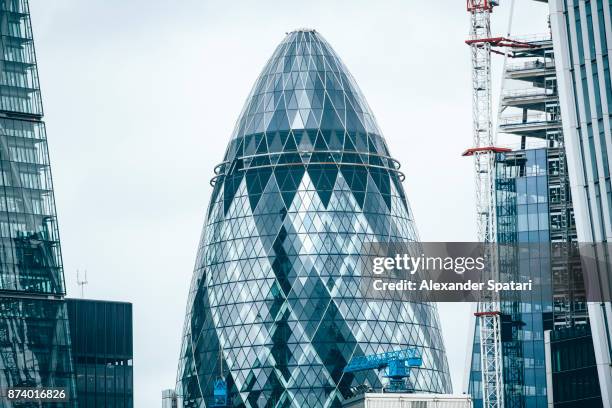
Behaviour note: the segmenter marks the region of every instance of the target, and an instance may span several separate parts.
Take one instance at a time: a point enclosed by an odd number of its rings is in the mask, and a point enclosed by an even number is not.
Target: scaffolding
[[[586,310],[578,310],[581,303],[575,301],[577,293],[572,284],[575,275],[580,268],[572,254],[572,246],[577,240],[565,153],[565,148],[556,76],[552,37],[548,34],[514,38],[514,43],[505,44],[505,54],[512,62],[504,67],[504,79],[501,93],[498,132],[520,138],[520,149],[504,156],[497,164],[500,168],[513,168],[514,177],[525,177],[528,150],[537,147],[545,151],[546,158],[542,172],[546,175],[548,228],[550,247],[550,259],[553,299],[552,327],[564,327],[586,322],[587,317]],[[504,334],[504,372],[506,408],[524,408],[524,371],[522,321],[521,307],[523,299],[503,298]],[[505,243],[517,243],[518,231],[513,231],[512,222],[518,222],[518,217],[509,217],[503,227],[505,235],[498,238]],[[497,210],[502,213],[516,207],[517,203],[510,200],[499,200]],[[515,262],[509,262],[504,273],[519,273]],[[507,186],[498,179],[497,186],[498,193],[503,195]]]
[[[505,79],[515,83],[523,84],[521,89],[504,89],[502,93],[499,132],[520,137],[521,150],[525,150],[532,140],[541,147],[546,147],[547,157],[547,171],[549,194],[549,231],[554,253],[551,259],[554,314],[553,312],[554,327],[564,327],[585,323],[587,319],[586,308],[581,308],[582,302],[576,301],[581,295],[573,286],[574,277],[580,267],[571,256],[572,246],[577,240],[567,166],[555,66],[552,38],[548,34],[526,37],[517,42],[529,44],[529,47],[508,46],[508,53],[514,62],[507,66],[505,72]]]
[[[525,237],[519,238],[515,177],[525,177],[528,148],[544,148],[546,159],[541,165],[546,176],[548,229],[551,253],[553,300],[552,327],[567,327],[588,322],[588,317],[581,289],[574,284],[580,273],[580,265],[572,253],[577,239],[569,181],[558,92],[552,39],[550,33],[519,37],[511,36],[509,27],[507,37],[491,36],[490,16],[497,2],[483,0],[467,0],[471,21],[470,38],[465,42],[470,46],[472,54],[473,107],[474,123],[474,148],[470,149],[475,157],[476,187],[479,239],[486,243],[493,242],[510,245],[500,247],[495,259],[490,260],[492,278],[519,273],[516,247]],[[524,408],[524,362],[522,354],[521,298],[479,299],[477,316],[479,328],[483,407]],[[493,54],[505,55],[502,85],[496,133],[491,125],[491,58]],[[497,134],[511,135],[520,141],[520,149],[505,152],[496,146]],[[507,171],[514,175],[500,174]],[[502,326],[504,339],[502,344]]]

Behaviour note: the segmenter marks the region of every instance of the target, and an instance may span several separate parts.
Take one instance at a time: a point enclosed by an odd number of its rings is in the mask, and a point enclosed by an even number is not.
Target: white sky
[[[89,270],[86,297],[133,302],[134,306],[135,405],[140,408],[160,406],[161,389],[174,387],[187,294],[202,225],[211,190],[208,183],[214,168],[222,159],[233,125],[260,70],[286,32],[298,27],[315,28],[328,40],[354,75],[375,114],[394,156],[401,162],[407,177],[404,184],[423,241],[471,241],[475,239],[472,162],[459,154],[471,144],[471,94],[469,50],[463,42],[469,29],[464,0],[414,1],[269,0],[265,1],[141,0],[30,0],[54,179],[66,278],[69,296],[77,297],[76,268]],[[467,304],[440,304],[440,311],[455,392],[461,392],[470,308]],[[546,7],[531,0],[518,0],[514,23],[517,34],[546,32]],[[505,33],[509,0],[495,12],[494,32]]]

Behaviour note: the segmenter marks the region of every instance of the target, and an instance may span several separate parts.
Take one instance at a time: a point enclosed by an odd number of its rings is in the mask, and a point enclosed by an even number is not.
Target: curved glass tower
[[[60,244],[46,133],[28,0],[0,0],[0,408],[47,406],[56,408],[76,407],[75,381],[71,357],[67,310],[64,299],[65,288]],[[27,388],[64,387],[69,401],[54,403],[11,401],[6,398],[6,389],[16,387]]]
[[[260,74],[238,120],[224,158],[213,179],[214,188],[199,248],[189,297],[177,386],[185,407],[210,407],[215,379],[225,376],[231,397],[230,407],[336,407],[351,394],[350,388],[363,384],[380,389],[383,381],[375,371],[344,375],[342,369],[353,356],[383,352],[414,345],[423,351],[424,365],[412,374],[410,381],[417,392],[450,392],[450,380],[435,304],[364,299],[359,288],[359,271],[368,256],[366,242],[403,242],[417,240],[412,215],[402,187],[398,163],[392,159],[376,121],[351,74],[327,42],[314,30],[298,30],[288,34]]]

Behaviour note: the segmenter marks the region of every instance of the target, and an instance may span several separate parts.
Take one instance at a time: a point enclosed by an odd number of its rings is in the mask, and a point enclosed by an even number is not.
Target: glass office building
[[[27,0],[0,0],[0,316],[0,389],[11,387],[64,387],[72,403],[46,404],[50,407],[74,406],[74,380],[71,361],[67,311],[63,297],[65,293],[63,270],[45,128],[32,31]],[[2,399],[2,408],[39,406],[33,403],[14,403]]]
[[[572,327],[560,328],[551,331],[549,340],[550,348],[550,370],[549,375],[552,382],[552,400],[554,408],[599,408],[603,406],[597,371],[597,366],[594,352],[592,335],[590,325],[577,325]]]
[[[78,408],[133,408],[133,345],[132,304],[122,302],[76,299],[67,299],[68,314],[78,403]]]
[[[525,42],[507,47],[510,58],[505,67],[498,132],[520,139],[520,149],[496,156],[496,222],[497,240],[500,244],[499,271],[510,279],[519,280],[534,279],[539,289],[512,296],[505,294],[500,301],[502,366],[504,407],[547,407],[602,406],[598,388],[593,386],[593,347],[584,291],[575,279],[582,274],[580,262],[571,256],[578,240],[575,215],[579,208],[575,204],[575,170],[568,165],[572,158],[569,153],[574,142],[569,129],[573,118],[562,108],[566,85],[558,69],[563,60],[557,51],[559,33],[553,30],[552,37],[548,34],[528,37],[529,46],[525,48]],[[482,407],[481,361],[477,322],[466,389],[474,396],[475,407]]]
[[[611,21],[612,3],[608,0],[549,0],[551,26],[553,33],[555,55],[557,63],[561,109],[564,119],[564,131],[566,135],[568,164],[575,209],[578,238],[581,242],[602,242],[609,243],[612,237],[612,189],[610,160],[612,133],[611,115],[612,111],[612,77],[610,71],[610,50],[612,46],[612,25]],[[589,315],[604,407],[612,407],[612,305],[608,302],[589,303]]]
[[[214,381],[223,376],[229,389],[229,407],[339,407],[357,385],[380,389],[384,380],[374,371],[343,375],[343,368],[353,356],[377,353],[416,345],[423,353],[424,366],[414,370],[409,381],[416,391],[442,393],[452,390],[436,306],[428,303],[372,300],[361,296],[359,284],[369,242],[409,242],[417,239],[412,213],[405,195],[398,163],[392,158],[373,115],[351,74],[328,43],[314,30],[303,29],[289,33],[276,50],[258,78],[238,120],[222,163],[216,169],[213,191],[198,252],[188,302],[177,387],[184,407],[211,407]]]
[[[513,298],[505,297],[501,299],[501,327],[504,400],[506,407],[520,407],[547,408],[547,400],[544,331],[552,329],[552,318],[553,314],[552,293],[534,292],[519,293]],[[550,243],[549,182],[549,172],[555,171],[554,158],[549,160],[549,148],[516,151],[497,155],[496,163],[497,227],[499,243],[512,245]],[[525,246],[512,255],[501,255],[500,274],[507,274],[520,281],[531,279],[550,288],[550,256],[540,254],[536,246],[531,247]],[[476,324],[468,391],[473,396],[475,408],[482,407],[482,399],[480,363],[480,341]]]

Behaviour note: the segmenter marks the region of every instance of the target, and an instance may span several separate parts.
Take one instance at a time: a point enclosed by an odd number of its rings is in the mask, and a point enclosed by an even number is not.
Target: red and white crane
[[[494,135],[492,117],[491,60],[492,48],[500,38],[492,38],[490,17],[494,6],[499,5],[497,0],[467,0],[467,9],[470,14],[470,36],[466,43],[470,46],[472,58],[473,114],[473,147],[465,152],[463,156],[473,156],[475,167],[477,227],[479,241],[486,244],[490,278],[494,278],[497,268],[494,251],[490,251],[490,244],[496,241],[495,195],[494,180],[495,172],[495,154],[504,149],[494,147]],[[479,325],[483,408],[504,408],[504,403],[501,345],[500,309],[499,300],[494,295],[486,294],[479,300],[476,315]]]

